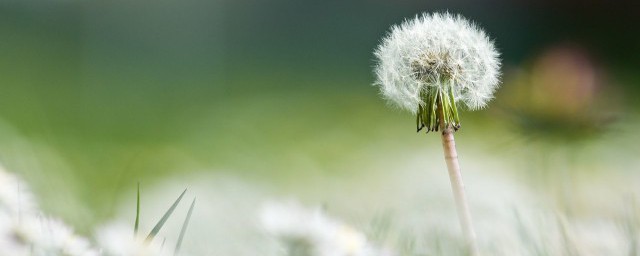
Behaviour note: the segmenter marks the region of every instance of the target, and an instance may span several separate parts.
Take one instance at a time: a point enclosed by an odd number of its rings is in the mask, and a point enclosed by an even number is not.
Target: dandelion
[[[484,32],[471,22],[458,15],[434,13],[423,14],[392,28],[375,52],[378,61],[375,71],[377,78],[377,83],[384,98],[391,103],[416,115],[417,130],[437,131],[441,129],[443,147],[462,228],[468,242],[470,252],[477,255],[477,247],[459,166],[453,133],[460,128],[460,122],[458,106],[463,106],[470,110],[475,110],[485,107],[496,89],[499,81],[499,55],[492,42]]]
[[[419,16],[398,26],[393,26],[390,33],[382,42],[375,53],[379,61],[375,71],[377,78],[376,83],[387,100],[401,108],[418,115],[418,131],[426,127],[428,131],[438,130],[440,122],[446,127],[458,128],[460,123],[457,106],[461,103],[471,110],[483,108],[491,98],[499,82],[499,55],[492,42],[483,31],[462,17],[445,14],[433,13]],[[438,112],[442,114],[440,119]]]

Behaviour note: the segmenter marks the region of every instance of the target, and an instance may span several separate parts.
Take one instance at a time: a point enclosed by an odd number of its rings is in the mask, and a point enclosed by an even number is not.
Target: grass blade
[[[136,214],[134,226],[134,235],[137,236],[139,227],[140,206],[140,184],[138,181],[137,188],[137,197],[136,210]]]
[[[171,215],[181,200],[185,193],[186,193],[187,189],[185,189],[172,205],[165,213],[161,219],[159,220],[145,240],[145,244],[151,242],[161,229],[165,223]]]
[[[189,209],[186,217],[182,226],[176,245],[176,247],[174,252],[174,256],[178,254],[180,250],[183,239],[189,222],[195,205],[196,199],[197,198],[194,198]]]

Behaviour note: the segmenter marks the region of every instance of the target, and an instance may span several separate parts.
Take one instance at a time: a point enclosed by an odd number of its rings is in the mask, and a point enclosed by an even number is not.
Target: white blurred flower
[[[55,219],[45,217],[29,216],[23,220],[22,225],[16,226],[16,231],[22,233],[23,237],[32,251],[32,255],[67,255],[88,256],[99,255],[97,251],[92,249],[88,240],[75,234],[72,229],[62,222]]]
[[[134,236],[132,224],[118,222],[106,225],[98,229],[95,237],[98,245],[104,251],[102,251],[105,256],[154,256],[169,255],[169,250],[163,247],[163,243],[158,243],[156,242],[148,244],[144,242],[144,237],[140,236]]]
[[[463,102],[465,106],[472,110],[483,108],[492,97],[499,81],[500,71],[499,55],[492,42],[482,30],[472,23],[458,15],[436,13],[430,14],[425,13],[391,28],[391,32],[385,37],[375,52],[378,61],[375,71],[377,78],[376,84],[385,98],[399,107],[416,114],[421,118],[424,114],[423,123],[431,131],[437,118],[428,115],[435,115],[437,101],[441,101],[444,110],[445,124],[455,126],[459,124],[456,105],[458,101]]]
[[[191,195],[197,195],[199,201],[191,217],[187,231],[180,250],[179,256],[194,255],[227,255],[238,256],[277,255],[280,245],[264,233],[259,222],[258,214],[261,204],[270,193],[260,184],[222,174],[211,171],[190,175],[182,175],[168,178],[164,181],[152,187],[144,187],[144,198],[141,202],[141,210],[146,213],[140,222],[140,231],[145,230],[141,234],[146,236],[154,223],[167,210],[168,198],[176,198],[176,193],[188,186]],[[100,245],[106,248],[115,248],[133,236],[132,225],[132,206],[135,206],[135,193],[123,197],[117,210],[116,219],[125,224],[120,228],[121,232],[113,232],[112,239],[105,239],[104,231],[101,239]],[[176,239],[180,232],[188,210],[188,204],[181,204],[167,222],[152,244],[161,244],[163,238]],[[175,241],[167,240],[164,246],[164,251],[171,253],[175,250]],[[105,241],[112,241],[113,246],[109,246]]]
[[[278,203],[272,202],[264,205],[260,216],[264,229],[270,234],[284,242],[285,249],[289,255],[326,256],[362,256],[377,255],[374,250],[367,241],[366,237],[361,233],[349,226],[325,216],[320,209],[306,209],[294,202]]]
[[[31,213],[36,212],[37,206],[33,195],[26,184],[18,177],[8,172],[0,165],[0,211],[6,211],[7,213],[19,215],[22,213]]]
[[[97,251],[92,249],[88,240],[82,237],[75,235],[72,229],[59,220],[43,216],[38,209],[31,193],[28,188],[18,177],[7,172],[0,167],[0,255],[7,256],[20,256],[24,255],[35,256],[56,255],[79,256],[88,256],[99,255]]]

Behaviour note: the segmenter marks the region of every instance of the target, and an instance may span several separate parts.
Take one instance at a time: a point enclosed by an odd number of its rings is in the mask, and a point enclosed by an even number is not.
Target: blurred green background
[[[42,198],[43,207],[84,229],[113,215],[119,196],[134,189],[138,181],[146,187],[168,177],[196,172],[225,172],[286,185],[305,175],[367,175],[366,164],[380,153],[393,154],[394,150],[441,146],[434,136],[415,135],[414,117],[386,106],[373,85],[374,49],[391,26],[424,11],[447,11],[459,13],[481,25],[495,41],[503,56],[504,84],[488,109],[463,115],[463,128],[458,134],[459,140],[475,143],[491,156],[517,162],[514,148],[530,147],[534,141],[545,147],[576,145],[569,153],[594,143],[616,160],[638,154],[637,116],[639,108],[633,95],[638,93],[640,53],[639,6],[633,1],[323,1],[278,0],[268,1],[229,0],[189,1],[16,1],[0,2],[0,162],[9,170],[23,175]],[[638,166],[623,163],[622,172],[638,170]]]

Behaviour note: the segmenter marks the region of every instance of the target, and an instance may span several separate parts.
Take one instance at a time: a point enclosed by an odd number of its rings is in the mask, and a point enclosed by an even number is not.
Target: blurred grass
[[[82,4],[71,2],[45,4],[27,3],[2,4],[0,11],[0,163],[23,175],[41,197],[44,208],[73,222],[84,230],[113,214],[119,194],[135,190],[137,181],[146,186],[172,175],[204,171],[219,171],[254,177],[284,184],[294,183],[303,175],[367,175],[366,166],[379,154],[398,154],[408,149],[436,148],[440,146],[437,136],[415,135],[413,116],[387,107],[371,83],[372,50],[389,25],[422,10],[417,2],[394,6],[382,3],[363,6],[350,2],[347,8],[335,3],[317,5],[308,12],[306,4],[282,2],[267,10],[257,3],[190,2],[182,4],[165,1],[152,5],[141,3]],[[460,144],[471,143],[493,157],[502,157],[507,161],[521,162],[523,154],[527,162],[529,142],[545,138],[524,139],[513,133],[508,120],[498,114],[495,107],[478,112],[462,112],[462,130],[457,135]],[[615,130],[621,134],[596,140],[597,153],[609,153],[604,157],[622,161],[637,149],[637,103],[630,102]],[[502,37],[497,41],[506,52],[506,66],[513,66],[526,56],[524,47],[535,45],[535,41],[523,42],[513,30],[526,31],[528,20],[510,23],[486,18],[496,16],[470,5],[469,10]],[[627,92],[636,93],[638,78],[634,68],[613,66],[612,77]],[[625,166],[622,171],[635,171],[638,166]],[[362,16],[354,16],[355,10],[361,10]]]

